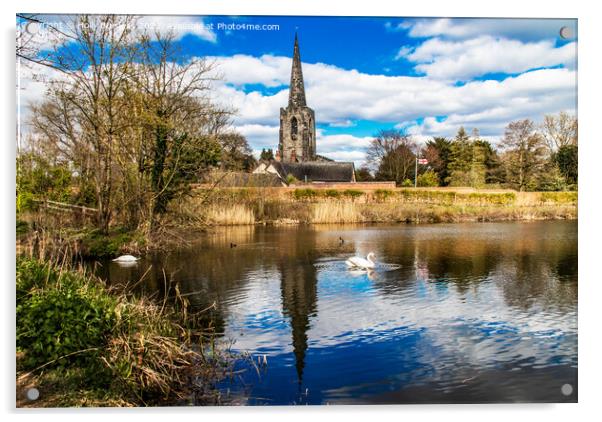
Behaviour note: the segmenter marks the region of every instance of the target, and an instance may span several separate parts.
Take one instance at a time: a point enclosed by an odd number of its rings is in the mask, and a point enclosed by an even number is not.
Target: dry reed
[[[252,209],[243,204],[224,204],[222,206],[215,204],[208,208],[206,217],[208,222],[215,225],[238,225],[255,224],[255,217]]]

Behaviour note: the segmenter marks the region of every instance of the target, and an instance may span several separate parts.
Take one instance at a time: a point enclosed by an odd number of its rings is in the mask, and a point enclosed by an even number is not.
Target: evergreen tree
[[[554,160],[549,160],[543,165],[542,170],[535,175],[535,188],[540,191],[562,191],[567,189],[567,183],[558,166]]]
[[[470,138],[463,127],[460,127],[457,134],[452,143],[448,168],[450,173],[447,180],[451,186],[463,186],[480,187],[485,184],[485,162],[486,156],[484,148],[480,144],[476,144]]]
[[[474,140],[474,146],[481,149],[484,155],[485,175],[485,183],[487,184],[504,183],[504,176],[500,158],[496,150],[488,141],[481,139]]]
[[[558,148],[557,152],[553,154],[552,159],[557,165],[560,172],[568,184],[577,184],[578,176],[578,149],[577,145],[563,145]]]
[[[444,137],[434,137],[433,139],[426,142],[426,146],[423,152],[423,156],[428,159],[429,164],[437,175],[439,186],[447,186],[450,174],[449,169],[452,142]]]
[[[270,149],[262,149],[262,151],[260,155],[260,160],[265,161],[269,161],[274,160],[274,156],[273,151],[270,147]]]

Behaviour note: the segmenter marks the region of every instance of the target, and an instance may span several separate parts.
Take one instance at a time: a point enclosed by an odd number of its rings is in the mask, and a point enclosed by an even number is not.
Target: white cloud
[[[279,138],[279,126],[274,126],[254,124],[245,124],[247,125],[235,126],[235,129],[247,138],[251,143],[252,147],[256,150],[260,150],[264,148],[272,148],[273,150],[277,149]]]
[[[364,163],[366,159],[366,155],[364,151],[337,151],[333,152],[319,154],[326,157],[337,161],[350,162],[354,162],[356,168],[359,168]]]
[[[372,137],[358,137],[348,134],[324,135],[318,129],[316,140],[318,154],[339,161],[353,161],[358,166],[365,161],[366,157],[365,149],[369,146]]]
[[[365,160],[365,150],[370,143],[371,137],[358,137],[347,134],[329,135],[324,135],[322,130],[317,129],[316,133],[317,153],[332,159],[343,161],[353,161],[358,165]],[[279,125],[244,124],[239,126],[233,127],[248,139],[257,157],[263,148],[277,150],[279,139]]]
[[[502,80],[472,81],[460,86],[441,80],[425,77],[372,75],[319,63],[303,65],[308,104],[315,110],[317,123],[338,123],[360,119],[394,123],[410,122],[421,117],[451,116],[439,126],[442,130],[453,124],[479,127],[483,133],[493,134],[512,120],[529,117],[539,120],[544,114],[574,109],[576,96],[576,72],[568,68],[535,70]],[[250,61],[245,55],[228,59],[228,66],[223,73],[225,82],[218,86],[217,93],[221,101],[237,108],[236,125],[255,124],[279,126],[279,108],[286,106],[288,91],[285,87],[273,95],[265,95],[257,91],[249,92],[227,85],[233,72],[237,85],[256,84],[266,80],[281,81],[288,79],[289,75],[290,58],[260,57],[253,62],[256,69],[248,74],[242,71]],[[282,60],[287,62],[287,66],[274,65]],[[280,70],[271,74],[275,68]],[[239,59],[240,67],[236,64]]]
[[[514,120],[528,118],[538,121],[546,114],[566,110],[574,113],[576,101],[576,70],[565,68],[535,70],[502,80],[474,81],[458,86],[446,80],[428,77],[373,75],[321,63],[311,64],[303,63],[308,105],[315,110],[317,124],[329,124],[334,127],[344,127],[357,120],[368,120],[391,124],[402,124],[420,139],[429,136],[454,136],[459,126],[478,127],[483,136],[499,137],[507,123]],[[266,55],[258,58],[244,55],[238,55],[231,57],[213,57],[217,64],[217,71],[223,74],[223,81],[215,83],[213,94],[216,101],[237,110],[233,123],[249,140],[253,149],[276,148],[278,142],[279,108],[287,106],[288,96],[287,84],[290,77],[290,58]],[[363,159],[364,150],[370,138],[352,135],[358,128],[349,126],[348,134],[328,135],[318,131],[318,152],[331,158],[358,162]],[[33,80],[27,69],[21,73],[21,86],[22,112],[28,102],[43,99],[44,85]],[[277,89],[274,94],[247,90],[251,84],[260,84]],[[420,125],[412,123],[419,118],[424,119]],[[442,122],[436,116],[449,116]]]
[[[267,87],[275,87],[289,84],[291,68],[291,59],[287,57],[267,55],[256,57],[240,54],[229,57],[212,57],[211,60],[215,60],[219,67],[219,71],[224,75],[224,79],[230,84],[241,85],[252,83],[265,85]]]
[[[510,38],[516,38],[527,41],[559,38],[560,27],[567,26],[573,29],[573,33],[576,34],[576,19],[511,19],[463,18],[442,18],[440,19],[419,19],[408,21],[396,26],[389,24],[388,29],[407,30],[411,37],[423,38],[436,37],[440,36],[452,39],[464,39],[489,35]]]
[[[337,122],[333,122],[329,124],[329,126],[334,127],[352,127],[356,125],[356,123],[351,120],[348,119],[343,121]]]
[[[395,57],[396,60],[400,59],[405,58],[411,53],[412,53],[413,49],[411,47],[407,46],[402,46]]]
[[[398,55],[403,55],[407,60],[417,63],[415,70],[432,78],[458,80],[467,80],[473,77],[495,72],[510,73],[520,73],[531,69],[563,65],[570,68],[574,68],[576,64],[576,43],[570,43],[561,47],[555,48],[553,41],[547,40],[529,43],[524,43],[520,41],[488,36],[482,36],[474,39],[456,41],[452,41],[435,38],[427,40],[408,54],[406,47],[402,47]]]
[[[327,135],[323,135],[319,129],[317,135],[317,142],[321,142],[318,148],[319,152],[331,152],[349,149],[350,147],[359,148],[367,148],[369,145],[372,137],[357,137],[347,134]]]

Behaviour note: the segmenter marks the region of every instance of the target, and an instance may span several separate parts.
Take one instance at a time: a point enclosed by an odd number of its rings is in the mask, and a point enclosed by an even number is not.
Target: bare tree
[[[506,181],[520,191],[531,189],[535,187],[536,178],[543,169],[546,154],[544,141],[541,135],[535,130],[535,125],[530,119],[523,120],[512,122],[506,127],[505,135],[501,142],[500,146],[504,149],[503,161],[506,172]]]
[[[51,60],[47,60],[40,52],[44,49],[48,50],[66,40],[73,39],[71,35],[62,30],[63,24],[62,20],[55,16],[52,22],[47,19],[43,16],[38,14],[17,14],[16,43],[16,57],[23,60],[28,64],[38,64],[53,67],[54,65]]]
[[[183,63],[180,59],[173,32],[161,33],[157,31],[150,35],[145,33],[140,37],[135,66],[130,69],[131,88],[139,103],[136,124],[140,128],[139,159],[141,174],[148,178],[150,196],[148,204],[149,231],[153,231],[156,216],[165,212],[171,199],[186,189],[186,183],[199,176],[206,166],[219,162],[219,135],[229,122],[229,112],[214,105],[209,95],[211,84],[216,77],[213,63],[204,59],[193,59]]]
[[[382,180],[393,180],[400,184],[405,180],[414,176],[415,161],[417,146],[416,142],[410,137],[395,130],[388,131],[380,131],[372,141],[367,151],[367,161],[372,168],[376,171],[376,178]]]
[[[219,136],[218,139],[222,148],[221,166],[222,170],[245,171],[251,171],[255,164],[255,160],[252,155],[252,151],[246,138],[240,133],[233,131],[229,131]]]
[[[545,115],[544,120],[541,126],[541,131],[550,153],[552,153],[562,147],[570,145],[577,146],[578,128],[578,123],[576,117],[563,111],[556,115]]]
[[[64,41],[56,44],[37,61],[56,70],[62,76],[49,83],[46,102],[34,109],[33,125],[64,154],[76,162],[79,167],[93,179],[98,210],[98,227],[107,233],[113,212],[111,203],[116,182],[114,175],[116,141],[128,125],[127,114],[128,101],[123,94],[132,60],[131,37],[134,18],[130,16],[100,15],[79,15],[66,22],[61,31],[67,36]]]

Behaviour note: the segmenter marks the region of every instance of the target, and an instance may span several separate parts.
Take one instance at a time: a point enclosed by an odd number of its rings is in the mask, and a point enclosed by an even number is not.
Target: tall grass
[[[415,189],[410,188],[365,190],[302,187],[293,189],[232,189],[216,195],[209,205],[197,206],[198,211],[207,217],[202,220],[209,224],[224,225],[263,223],[286,224],[292,223],[401,222],[440,222],[512,220],[550,218],[577,218],[577,192],[489,192],[453,190]]]
[[[255,217],[252,209],[244,204],[225,204],[221,206],[216,204],[209,207],[206,217],[210,224],[219,225],[236,225],[255,224]]]
[[[341,222],[350,223],[358,222],[362,221],[362,217],[357,206],[355,204],[346,202],[336,202],[332,203],[319,203],[311,204],[311,210],[310,223],[337,223]]]

